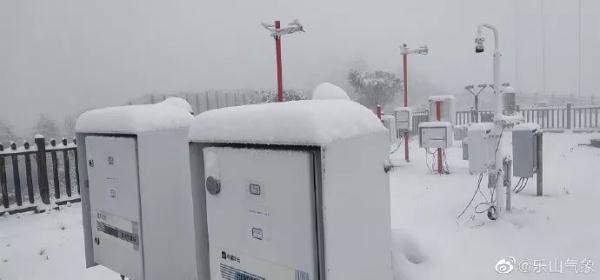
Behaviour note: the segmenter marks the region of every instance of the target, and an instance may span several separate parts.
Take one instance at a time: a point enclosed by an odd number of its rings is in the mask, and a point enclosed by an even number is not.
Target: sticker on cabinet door
[[[96,226],[97,231],[113,237],[128,243],[132,244],[134,249],[137,250],[139,246],[138,223],[133,221],[128,220],[102,211],[97,211],[97,215]]]
[[[237,280],[241,279],[248,280],[264,280],[268,279],[289,280],[311,280],[309,273],[299,269],[295,269],[246,255],[235,253],[231,251],[221,250],[215,257],[219,258],[218,268],[221,279],[228,280]]]

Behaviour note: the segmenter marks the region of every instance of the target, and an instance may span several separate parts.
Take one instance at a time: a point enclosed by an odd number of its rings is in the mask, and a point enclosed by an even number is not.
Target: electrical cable
[[[526,186],[528,182],[529,178],[527,178],[521,177],[519,180],[521,183],[520,187],[518,182],[517,185],[514,190],[516,194],[517,193],[520,193]]]
[[[470,200],[462,211],[456,218],[457,220],[461,218],[472,204],[478,192],[480,192],[481,183],[483,178],[484,173],[480,173],[480,174],[477,181],[477,187]]]

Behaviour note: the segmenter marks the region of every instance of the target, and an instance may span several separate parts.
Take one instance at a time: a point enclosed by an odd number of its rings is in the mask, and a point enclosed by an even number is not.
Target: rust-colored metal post
[[[276,53],[277,79],[277,101],[282,103],[283,99],[283,91],[282,70],[281,45],[281,35],[277,34],[276,36],[275,34]],[[275,27],[276,31],[279,31],[280,27],[280,21],[275,21]]]
[[[408,56],[405,52],[403,55],[403,73],[404,79],[403,83],[404,91],[404,107],[408,107],[408,88],[407,84],[408,78],[408,73],[407,58]],[[405,161],[409,163],[409,133],[407,130],[404,134],[404,147]],[[404,47],[406,47],[406,44],[404,44]]]
[[[437,165],[438,173],[441,174],[443,173],[442,150],[443,149],[439,148],[437,150]],[[441,101],[436,101],[436,119],[437,121],[441,121]]]

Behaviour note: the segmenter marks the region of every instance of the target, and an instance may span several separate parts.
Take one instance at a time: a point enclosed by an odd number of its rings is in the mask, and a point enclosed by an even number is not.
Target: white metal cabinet
[[[92,218],[92,229],[94,261],[133,279],[143,279],[143,269],[140,220],[140,203],[136,146],[136,139],[132,137],[86,136],[86,143],[87,167],[89,180],[90,206]]]
[[[495,159],[496,149],[499,145],[498,140],[494,135],[493,131],[494,129],[494,124],[482,122],[483,123],[472,124],[468,130],[468,150],[469,172],[477,174],[485,172],[495,164]]]
[[[221,279],[232,280],[243,279],[314,280],[318,272],[317,233],[315,198],[315,186],[311,153],[301,151],[273,150],[221,147],[206,147],[204,151],[207,220],[209,241],[211,280]]]

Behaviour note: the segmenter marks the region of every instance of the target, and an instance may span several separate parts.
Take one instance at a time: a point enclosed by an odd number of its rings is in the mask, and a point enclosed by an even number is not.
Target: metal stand
[[[537,166],[536,170],[537,196],[542,196],[543,194],[543,132],[540,132],[536,134],[536,139],[537,143],[536,148],[536,157]]]
[[[504,171],[504,182],[503,184],[506,189],[506,203],[505,208],[507,212],[510,212],[512,207],[511,202],[512,180],[512,162],[509,158],[505,158],[504,161],[503,167]]]

